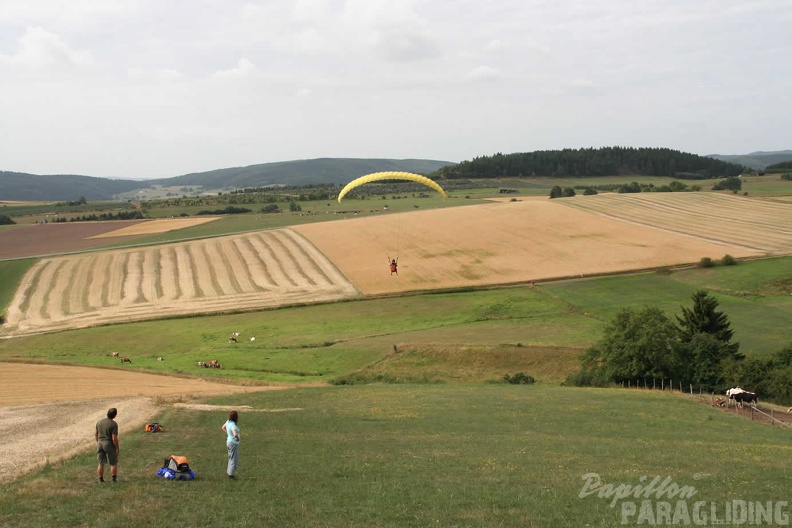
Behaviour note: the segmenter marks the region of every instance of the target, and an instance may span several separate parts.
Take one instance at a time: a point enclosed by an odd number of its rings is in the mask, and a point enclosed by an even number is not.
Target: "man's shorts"
[[[117,465],[117,453],[115,447],[113,443],[97,442],[97,460],[99,464]]]

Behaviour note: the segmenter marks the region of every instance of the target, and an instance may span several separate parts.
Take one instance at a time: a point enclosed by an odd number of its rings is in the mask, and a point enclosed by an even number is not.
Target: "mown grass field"
[[[715,505],[722,519],[728,501],[762,502],[788,501],[792,486],[792,476],[785,462],[792,454],[791,431],[759,425],[681,396],[652,391],[489,385],[414,385],[308,388],[211,400],[220,407],[211,412],[171,407],[156,418],[166,430],[156,434],[123,430],[123,416],[117,417],[122,426],[120,484],[96,484],[94,455],[88,453],[13,482],[0,497],[0,525],[20,527],[81,526],[136,527],[184,526],[405,527],[450,526],[574,528],[621,526],[623,500],[582,494],[585,474],[596,473],[604,484],[636,486],[657,477],[694,489],[696,495],[685,503],[691,516],[695,500]],[[229,409],[246,405],[240,412],[241,441],[238,481],[225,478],[225,439],[220,429]],[[187,456],[198,478],[190,482],[161,481],[154,474],[170,454]],[[679,497],[649,497],[652,511],[665,501],[675,508]],[[635,514],[624,524],[637,525]]]

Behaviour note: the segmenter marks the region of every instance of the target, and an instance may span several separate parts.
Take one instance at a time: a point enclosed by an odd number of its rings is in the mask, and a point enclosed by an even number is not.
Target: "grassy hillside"
[[[523,287],[374,299],[271,310],[263,312],[186,318],[108,326],[0,341],[0,361],[39,361],[118,368],[117,360],[108,356],[112,351],[134,359],[131,368],[190,376],[211,376],[235,381],[272,382],[342,381],[348,383],[379,381],[444,383],[498,381],[507,373],[523,372],[546,384],[558,383],[577,369],[577,355],[600,338],[603,327],[622,307],[658,306],[672,316],[689,304],[692,293],[702,287],[713,292],[729,318],[743,353],[764,358],[790,344],[787,322],[792,319],[792,278],[789,273],[791,258],[780,258],[705,269],[693,269],[667,274],[654,273],[542,284],[533,288]],[[207,371],[196,367],[196,362],[217,358],[225,368]],[[239,343],[228,343],[227,336],[235,330],[243,335]]]
[[[164,432],[155,434],[124,428],[124,416],[118,416],[121,432],[120,483],[97,485],[94,474],[95,456],[91,451],[8,484],[0,498],[0,525],[17,527],[88,526],[100,519],[103,527],[209,526],[354,527],[409,527],[450,526],[572,528],[635,525],[644,500],[654,520],[668,507],[667,516],[685,506],[691,526],[695,501],[705,501],[704,515],[724,519],[736,500],[765,507],[767,502],[788,501],[792,488],[785,462],[792,453],[789,430],[759,425],[686,397],[653,391],[491,385],[447,386],[378,386],[307,388],[211,400],[217,410],[167,409],[153,419],[164,425]],[[236,482],[225,477],[226,452],[221,428],[231,408],[240,408],[240,464]],[[656,477],[674,485],[678,493],[620,499],[583,485],[599,477],[601,485],[646,486]],[[198,478],[190,482],[166,482],[155,477],[163,459],[172,454],[187,456]],[[682,486],[693,496],[678,496]],[[778,504],[787,513],[786,502]]]

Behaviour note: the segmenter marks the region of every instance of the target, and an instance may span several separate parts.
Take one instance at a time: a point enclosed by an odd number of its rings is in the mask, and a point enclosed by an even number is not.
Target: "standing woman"
[[[229,479],[234,479],[238,463],[240,436],[240,431],[238,425],[238,412],[234,410],[230,412],[228,421],[223,424],[221,428],[227,435],[227,447],[228,457],[227,474]]]

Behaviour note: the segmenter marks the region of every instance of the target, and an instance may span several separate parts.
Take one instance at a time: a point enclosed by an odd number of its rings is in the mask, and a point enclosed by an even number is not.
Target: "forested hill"
[[[345,184],[355,178],[369,173],[385,171],[400,171],[427,174],[452,163],[447,161],[416,159],[369,159],[347,158],[319,158],[319,159],[276,162],[240,167],[220,169],[206,172],[189,174],[171,178],[147,181],[148,184],[170,185],[199,185],[206,189],[236,189],[250,187],[261,187],[271,185],[304,185],[330,183]]]
[[[89,200],[101,200],[108,199],[117,194],[130,191],[147,185],[140,182],[129,180],[101,178],[77,175],[41,175],[4,171],[0,171],[0,200],[76,200],[83,197]]]
[[[636,175],[665,176],[686,179],[702,179],[740,175],[746,168],[736,164],[665,148],[643,148],[607,147],[601,148],[551,150],[509,154],[496,154],[492,156],[480,157],[454,165],[440,168],[433,176],[441,179],[515,177],[543,176],[548,177],[576,177],[622,175]]]
[[[81,196],[91,201],[113,199],[120,195],[156,186],[198,186],[204,191],[220,190],[224,191],[248,187],[261,187],[273,185],[306,185],[332,183],[341,184],[368,173],[383,171],[402,171],[428,174],[452,162],[447,161],[416,159],[383,159],[323,158],[319,159],[267,163],[242,167],[222,169],[162,179],[139,181],[71,175],[37,175],[24,173],[0,171],[0,200],[78,200]]]
[[[707,156],[720,160],[743,165],[758,170],[763,170],[770,165],[776,164],[781,162],[792,161],[792,150],[785,150],[781,151],[758,151],[743,155],[727,155],[711,154]]]

